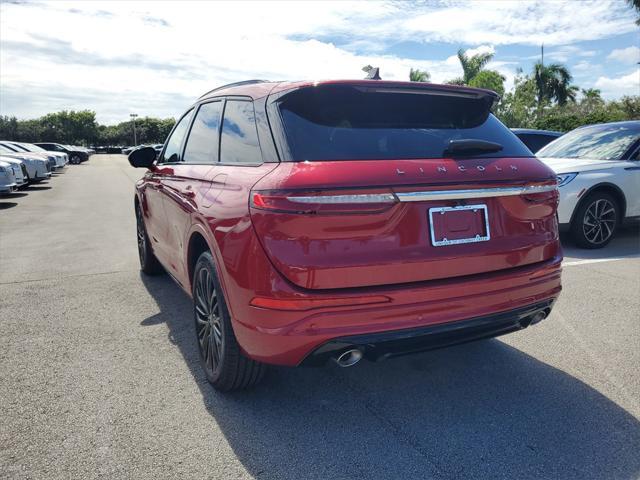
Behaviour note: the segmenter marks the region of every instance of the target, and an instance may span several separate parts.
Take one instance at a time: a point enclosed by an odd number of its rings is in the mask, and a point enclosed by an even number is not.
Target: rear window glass
[[[296,90],[282,98],[279,106],[287,140],[294,161],[372,159],[442,158],[451,140],[473,139],[499,143],[504,147],[500,151],[473,155],[479,157],[530,157],[530,153],[517,137],[490,113],[485,99],[450,95],[418,93],[414,90],[395,91],[390,88],[371,89],[348,86],[326,86]]]

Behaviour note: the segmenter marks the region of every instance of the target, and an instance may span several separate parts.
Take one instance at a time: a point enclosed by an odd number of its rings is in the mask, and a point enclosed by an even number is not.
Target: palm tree
[[[627,2],[631,7],[635,8],[636,12],[640,15],[640,4],[640,0],[627,0]],[[639,25],[640,25],[640,16],[639,16],[636,20],[636,24]]]
[[[489,52],[477,54],[470,57],[467,55],[465,50],[461,48],[458,52],[457,55],[463,70],[462,84],[468,85],[471,80],[492,60],[494,54]],[[452,82],[456,82],[460,79],[457,79]]]
[[[576,86],[571,86],[572,76],[567,68],[560,64],[555,64],[545,65],[538,61],[534,66],[534,80],[536,85],[538,108],[542,108],[543,103],[549,101],[556,101],[560,106],[564,105],[569,101],[575,102],[577,93],[579,90]]]
[[[413,70],[411,67],[409,76],[409,80],[415,82],[429,82],[431,77],[429,72],[425,70],[426,71],[422,71],[418,69]]]

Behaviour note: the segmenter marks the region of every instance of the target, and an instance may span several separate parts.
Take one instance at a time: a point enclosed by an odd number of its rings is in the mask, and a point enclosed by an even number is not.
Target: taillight
[[[251,195],[251,207],[259,209],[291,213],[310,214],[356,213],[374,213],[384,211],[390,208],[398,201],[396,196],[388,189],[369,190],[346,191],[342,190],[298,191],[254,191]]]

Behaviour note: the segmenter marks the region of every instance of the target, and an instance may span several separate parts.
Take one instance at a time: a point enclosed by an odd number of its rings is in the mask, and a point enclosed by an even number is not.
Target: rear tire
[[[594,192],[586,197],[579,205],[575,213],[570,232],[573,240],[579,247],[589,249],[597,249],[606,246],[613,238],[617,230],[620,219],[621,212],[617,200],[610,194],[603,192]]]
[[[242,352],[233,331],[231,320],[217,274],[213,258],[210,252],[206,251],[200,255],[195,265],[192,284],[193,286],[194,318],[197,344],[200,355],[201,365],[208,380],[214,388],[220,391],[230,391],[251,388],[263,378],[266,369],[266,365],[246,357]]]
[[[76,165],[81,163],[81,161],[80,156],[76,154],[71,157],[70,162],[71,164],[75,164]]]
[[[152,250],[150,245],[149,238],[147,234],[141,209],[138,203],[136,203],[135,207],[137,234],[137,238],[139,258],[142,272],[148,275],[155,275],[163,273],[163,269]]]

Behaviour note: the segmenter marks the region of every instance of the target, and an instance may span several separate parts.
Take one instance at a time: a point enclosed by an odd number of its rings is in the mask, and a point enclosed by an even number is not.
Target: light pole
[[[130,116],[132,118],[133,124],[134,142],[134,146],[138,146],[137,145],[136,129],[135,120],[138,116],[138,114],[131,113]]]

